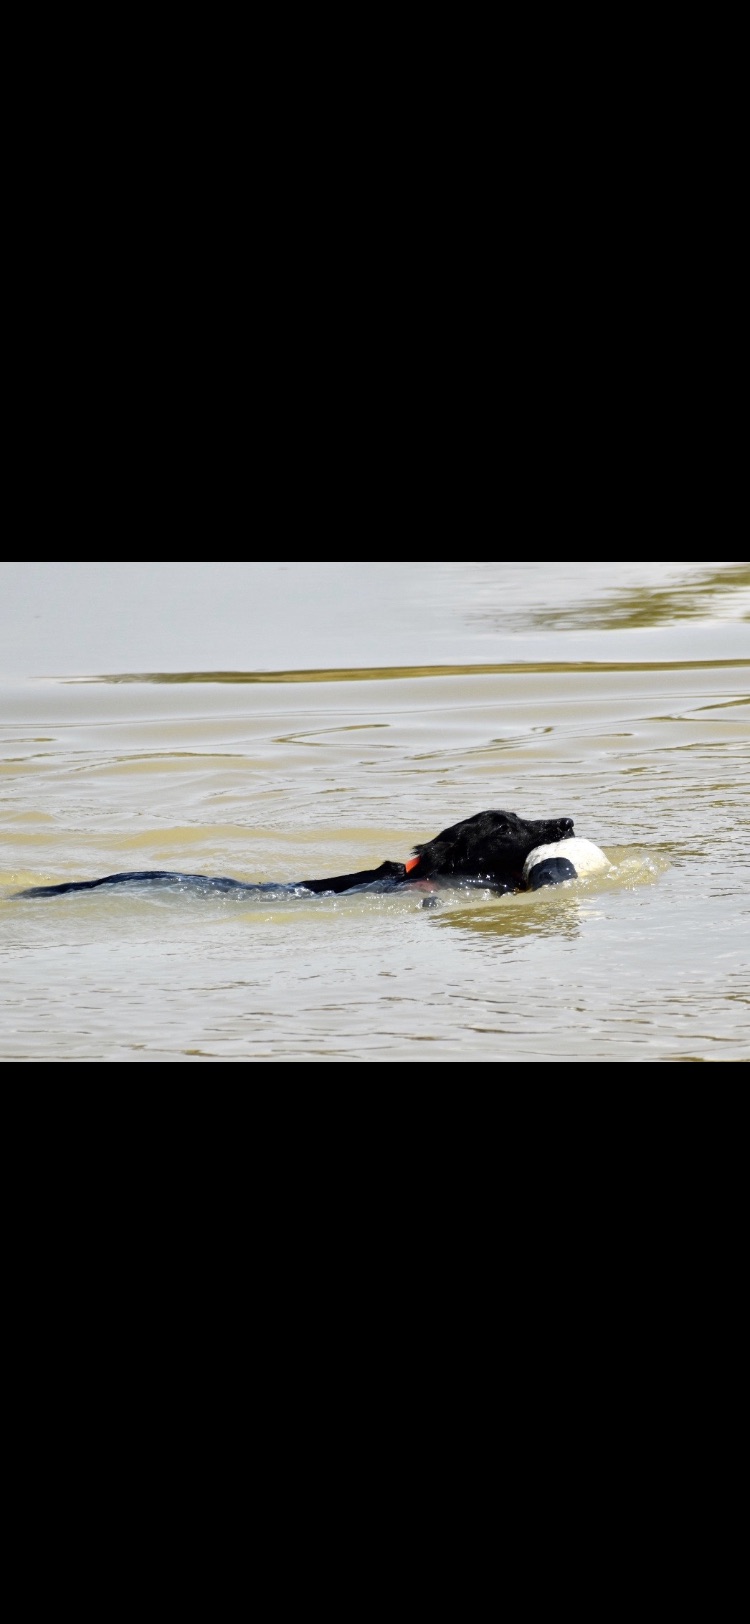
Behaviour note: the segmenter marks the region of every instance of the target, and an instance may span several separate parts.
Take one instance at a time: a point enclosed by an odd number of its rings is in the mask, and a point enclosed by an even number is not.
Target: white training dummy
[[[603,851],[592,842],[581,838],[573,837],[535,848],[526,859],[523,871],[523,879],[526,889],[534,890],[607,871],[612,866]]]

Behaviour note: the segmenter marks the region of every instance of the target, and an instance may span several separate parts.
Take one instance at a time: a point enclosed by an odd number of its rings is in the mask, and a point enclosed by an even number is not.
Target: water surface
[[[7,1060],[463,1060],[467,1061],[746,1060],[750,1055],[750,866],[748,862],[750,564],[679,564],[83,564],[0,565],[0,1055]],[[250,880],[286,880],[404,860],[414,843],[489,805],[536,817],[567,816],[612,859],[610,875],[525,897],[450,896],[426,910],[419,895],[264,900],[139,889],[18,902],[18,887],[144,867],[186,869]]]

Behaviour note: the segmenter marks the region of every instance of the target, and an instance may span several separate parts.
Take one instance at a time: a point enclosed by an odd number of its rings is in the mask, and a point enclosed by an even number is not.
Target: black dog
[[[322,878],[276,883],[247,883],[228,878],[163,871],[127,871],[92,880],[34,887],[15,894],[19,897],[50,896],[127,883],[189,884],[193,888],[259,894],[335,894],[364,891],[380,893],[427,882],[430,887],[454,885],[480,887],[501,894],[525,888],[523,874],[525,860],[537,846],[556,843],[574,836],[573,819],[526,820],[511,812],[486,810],[454,824],[429,841],[413,848],[414,855],[405,863],[387,861],[372,870]],[[576,877],[576,869],[565,858],[553,857],[532,870],[528,889]]]

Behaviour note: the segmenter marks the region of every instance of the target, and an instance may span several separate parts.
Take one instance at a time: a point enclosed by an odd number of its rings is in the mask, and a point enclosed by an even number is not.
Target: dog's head
[[[511,812],[489,810],[478,813],[446,829],[433,839],[412,849],[420,861],[409,867],[409,877],[415,879],[455,879],[504,888],[521,884],[525,859],[539,845],[560,841],[573,836],[574,824],[571,818],[547,820],[527,820]]]

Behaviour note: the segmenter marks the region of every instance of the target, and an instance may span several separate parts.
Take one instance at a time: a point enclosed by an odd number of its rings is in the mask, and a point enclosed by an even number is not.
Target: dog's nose
[[[560,820],[560,826],[564,831],[569,832],[573,830],[574,826],[574,820],[571,818],[564,818]]]

